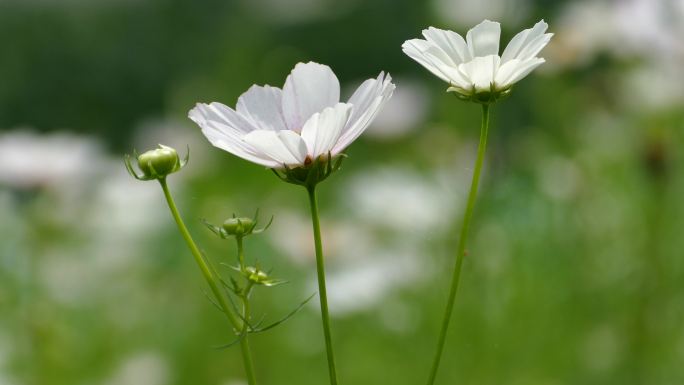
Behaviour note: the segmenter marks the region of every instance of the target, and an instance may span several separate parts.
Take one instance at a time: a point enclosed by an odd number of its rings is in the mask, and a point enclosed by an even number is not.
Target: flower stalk
[[[427,384],[433,385],[436,378],[445,344],[448,330],[453,310],[456,295],[458,290],[463,261],[465,256],[468,233],[477,195],[480,176],[486,148],[489,124],[489,104],[482,104],[482,119],[480,136],[476,160],[466,207],[463,218],[454,268],[451,281],[449,294],[438,340],[437,347]]]
[[[222,312],[226,315],[234,330],[241,330],[240,343],[246,377],[249,385],[256,385],[256,378],[254,372],[254,367],[247,333],[249,329],[249,325],[247,321],[249,318],[249,311],[248,292],[242,297],[243,301],[243,308],[242,321],[235,316],[232,311],[231,306],[223,290],[221,290],[220,284],[205,258],[192,238],[180,215],[169,189],[165,177],[158,179],[164,193],[168,206],[181,234],[186,242],[195,260],[210,288]]]
[[[332,341],[329,312],[328,307],[324,260],[318,208],[316,193],[316,184],[306,186],[308,194],[311,212],[313,232],[315,244],[315,249],[317,273],[317,279],[319,291],[319,295],[322,323],[324,334],[330,381],[331,385],[336,385],[338,384]]]

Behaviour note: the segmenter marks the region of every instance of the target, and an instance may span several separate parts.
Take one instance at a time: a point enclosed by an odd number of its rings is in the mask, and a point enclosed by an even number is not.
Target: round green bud
[[[138,156],[137,161],[140,169],[146,177],[160,178],[179,170],[181,166],[179,156],[175,149],[163,145],[159,145],[160,147],[156,149],[148,151]]]
[[[229,235],[242,236],[251,234],[256,224],[252,218],[243,217],[241,218],[230,218],[225,221],[222,226],[225,232]]]

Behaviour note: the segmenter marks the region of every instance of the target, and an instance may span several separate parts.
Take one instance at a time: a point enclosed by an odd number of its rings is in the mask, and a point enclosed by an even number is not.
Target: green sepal
[[[270,227],[274,220],[274,216],[271,216],[267,224],[261,228],[257,228],[259,210],[258,208],[252,218],[244,217],[237,218],[234,213],[230,218],[225,220],[222,226],[217,226],[210,223],[202,217],[201,221],[211,232],[223,239],[234,237],[242,238],[248,235],[262,233]]]
[[[326,157],[320,156],[307,165],[295,168],[291,168],[284,164],[282,169],[270,169],[278,178],[287,183],[303,186],[307,188],[312,188],[329,177],[333,173],[337,171],[341,168],[342,161],[346,158],[346,154],[338,154],[334,159],[329,151]]]
[[[512,89],[512,85],[504,89],[497,89],[494,83],[490,83],[490,89],[486,91],[477,91],[473,85],[471,89],[464,89],[453,84],[447,88],[447,92],[453,92],[456,97],[464,101],[472,102],[480,104],[492,104],[500,100],[502,100],[510,96]]]

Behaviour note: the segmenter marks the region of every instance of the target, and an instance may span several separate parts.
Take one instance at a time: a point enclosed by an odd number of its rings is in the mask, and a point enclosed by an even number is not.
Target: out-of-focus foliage
[[[684,143],[684,43],[684,3],[680,0],[573,1],[489,0],[281,0],[203,1],[163,0],[0,0],[0,301],[0,385],[118,385],[243,384],[239,351],[212,348],[232,340],[226,323],[203,295],[202,279],[172,223],[156,183],[135,181],[124,171],[122,153],[151,148],[159,142],[193,151],[189,165],[168,179],[194,236],[215,262],[233,262],[234,244],[211,235],[198,219],[220,223],[232,214],[251,215],[256,208],[276,218],[267,232],[246,240],[247,256],[290,282],[275,288],[257,288],[255,314],[275,321],[316,290],[312,239],[303,189],[279,182],[270,172],[211,147],[185,115],[195,102],[218,100],[230,105],[253,83],[281,86],[295,62],[313,60],[332,66],[347,91],[385,69],[396,79],[397,92],[374,126],[350,148],[343,168],[321,186],[322,224],[328,260],[331,312],[342,384],[418,384],[425,380],[435,344],[478,135],[479,109],[445,93],[445,85],[402,54],[400,44],[430,25],[463,32],[484,18],[502,21],[504,41],[543,17],[557,35],[542,53],[548,62],[516,86],[511,97],[493,107],[490,148],[454,319],[439,380],[442,384],[676,384],[684,382],[684,237],[684,161],[679,150]],[[316,306],[311,304],[279,328],[252,338],[257,371],[261,384],[322,384],[326,379],[322,335]]]

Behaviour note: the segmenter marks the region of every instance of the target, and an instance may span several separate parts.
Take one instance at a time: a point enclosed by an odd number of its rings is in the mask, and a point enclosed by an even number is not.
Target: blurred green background
[[[304,190],[278,181],[270,172],[212,147],[185,115],[196,102],[222,101],[230,106],[253,83],[280,86],[296,62],[313,60],[332,66],[348,95],[363,80],[388,70],[398,89],[374,125],[349,150],[344,169],[321,186],[322,224],[328,263],[333,328],[341,384],[420,384],[426,379],[446,295],[461,212],[469,184],[479,128],[479,108],[444,92],[447,86],[401,53],[400,44],[431,25],[464,33],[485,17],[503,23],[502,47],[516,33],[544,17],[556,35],[542,54],[548,62],[516,86],[512,97],[494,106],[488,157],[452,327],[439,378],[439,384],[579,385],[684,384],[684,177],[680,148],[684,142],[684,0],[575,1],[529,0],[1,0],[0,5],[0,269],[0,385],[244,385],[238,348],[213,349],[231,339],[226,322],[204,297],[202,277],[174,227],[157,184],[133,181],[124,171],[122,154],[162,143],[193,151],[190,164],[169,182],[193,235],[215,262],[233,260],[235,244],[215,238],[198,222],[201,217],[218,224],[233,213],[250,216],[256,208],[276,219],[267,233],[247,239],[248,258],[270,268],[289,285],[257,289],[255,314],[274,321],[316,290],[312,240]],[[281,327],[251,338],[260,384],[320,385],[328,381],[318,310],[312,303]]]

